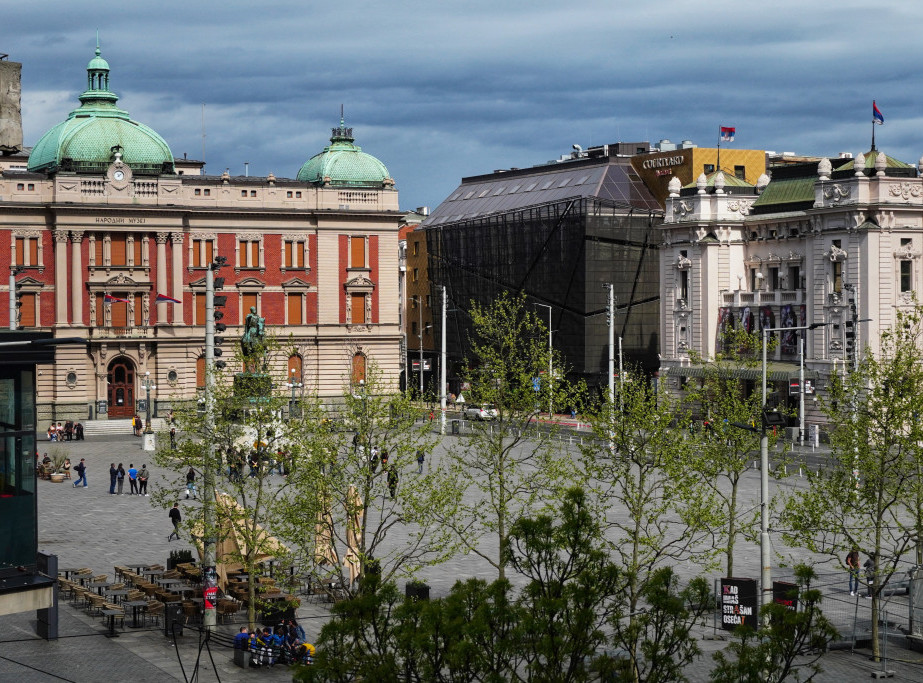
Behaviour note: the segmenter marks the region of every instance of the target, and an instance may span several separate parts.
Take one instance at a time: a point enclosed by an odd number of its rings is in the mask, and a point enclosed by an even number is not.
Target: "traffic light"
[[[222,308],[227,304],[227,295],[213,295],[213,301],[214,309],[213,313],[214,325],[214,353],[215,359],[214,364],[216,369],[222,369],[226,367],[226,362],[219,358],[224,354],[221,345],[225,340],[223,336],[217,336],[227,330],[227,325],[219,321],[225,316]],[[221,277],[214,277],[214,289],[217,291],[223,289],[225,282],[225,278]]]
[[[855,348],[855,340],[857,311],[855,302],[851,300],[850,305],[849,316],[845,322],[844,328],[845,334],[845,351],[848,358],[852,358]]]

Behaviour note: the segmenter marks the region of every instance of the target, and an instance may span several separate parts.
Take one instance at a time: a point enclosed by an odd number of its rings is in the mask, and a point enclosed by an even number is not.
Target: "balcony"
[[[737,307],[763,305],[800,305],[806,302],[803,290],[746,291],[731,291],[725,290],[720,293],[720,305]]]
[[[140,326],[118,327],[113,326],[111,327],[93,327],[89,328],[89,335],[90,339],[146,339],[156,337],[156,328],[153,326]]]

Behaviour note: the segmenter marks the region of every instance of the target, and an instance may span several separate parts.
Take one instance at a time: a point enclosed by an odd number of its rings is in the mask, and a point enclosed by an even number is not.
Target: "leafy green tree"
[[[510,567],[529,580],[517,601],[520,611],[519,633],[529,681],[588,681],[590,664],[606,640],[604,627],[615,611],[616,595],[621,584],[618,570],[610,561],[600,527],[587,505],[584,490],[577,488],[566,491],[559,514],[520,519],[512,526],[508,550]]]
[[[742,376],[748,371],[759,370],[761,363],[762,341],[760,333],[751,333],[741,330],[732,330],[725,333],[722,348],[711,360],[694,353],[690,355],[692,363],[703,368],[704,375],[701,384],[688,392],[687,397],[693,409],[708,421],[708,428],[695,430],[695,448],[692,454],[693,465],[701,474],[701,482],[711,493],[712,517],[720,522],[715,525],[715,546],[722,548],[725,559],[725,576],[734,576],[734,559],[737,538],[746,535],[751,526],[740,524],[748,506],[741,510],[740,483],[747,472],[755,468],[754,454],[760,451],[760,434],[734,425],[761,426],[762,392],[758,382],[754,383],[753,390],[748,393]],[[779,435],[769,434],[772,443]]]
[[[431,513],[443,527],[452,531],[464,549],[481,557],[492,565],[501,579],[506,575],[510,530],[515,520],[556,499],[570,485],[579,479],[572,458],[563,453],[555,438],[557,426],[539,421],[542,404],[552,392],[555,405],[574,405],[581,389],[554,377],[541,379],[549,388],[536,392],[535,380],[545,374],[549,364],[546,328],[539,316],[527,308],[525,297],[504,294],[489,306],[473,304],[470,311],[473,327],[464,379],[471,386],[466,392],[467,404],[490,404],[498,411],[495,419],[472,423],[470,436],[455,441],[443,465],[433,472],[433,490],[440,493],[430,506]],[[555,351],[552,365],[564,376],[563,362]],[[497,542],[485,548],[481,540],[490,536]]]
[[[421,410],[413,405],[408,396],[392,388],[373,359],[369,360],[364,378],[348,378],[337,415],[316,419],[310,409],[301,425],[303,458],[288,477],[286,496],[277,503],[287,512],[281,521],[287,537],[297,538],[316,586],[331,586],[355,596],[361,587],[358,578],[373,570],[385,583],[398,576],[409,575],[424,565],[440,562],[451,553],[453,536],[435,524],[426,508],[433,497],[429,478],[417,474],[417,452],[430,450],[435,440],[431,424],[425,421]],[[391,532],[399,528],[406,539],[395,544]]]
[[[257,610],[262,607],[257,580],[263,562],[270,558],[285,564],[293,562],[291,546],[279,540],[278,533],[287,523],[285,506],[279,504],[281,483],[276,473],[282,453],[290,464],[301,458],[301,424],[279,419],[288,402],[282,392],[271,387],[280,387],[285,380],[286,362],[276,339],[268,335],[259,346],[255,373],[235,382],[231,372],[226,370],[214,374],[213,402],[216,408],[214,420],[210,420],[200,405],[178,409],[175,415],[180,436],[174,450],[168,438],[162,438],[153,459],[165,473],[166,485],[154,490],[151,498],[165,509],[171,507],[185,488],[186,474],[192,467],[200,485],[209,466],[217,478],[214,524],[206,526],[203,507],[194,504],[183,509],[185,528],[201,551],[204,538],[216,539],[219,578],[227,567],[238,567],[248,574],[248,621],[253,627]],[[229,366],[241,367],[243,359],[239,354]]]
[[[919,485],[921,430],[918,417],[923,413],[923,335],[920,306],[908,311],[898,311],[895,325],[881,336],[880,355],[865,354],[855,371],[844,377],[834,376],[824,408],[829,421],[832,458],[817,472],[809,473],[807,489],[793,492],[782,500],[781,523],[787,544],[828,555],[839,566],[852,547],[874,560],[875,567],[871,589],[871,604],[873,652],[879,658],[879,598],[904,557],[916,547],[923,524],[917,504],[921,499]]]
[[[735,639],[725,651],[715,652],[712,656],[717,665],[710,675],[713,683],[777,683],[784,680],[809,681],[822,671],[820,660],[832,640],[838,637],[837,631],[823,614],[820,605],[822,598],[821,591],[810,587],[816,575],[812,568],[805,565],[798,565],[795,569],[798,596],[792,596],[796,609],[777,603],[766,604],[761,611],[765,625],[759,632],[742,625],[735,632]]]
[[[657,391],[644,380],[624,382],[616,407],[605,403],[590,417],[596,440],[582,446],[584,465],[601,518],[605,519],[613,540],[609,549],[623,574],[621,593],[626,601],[622,611],[627,624],[618,630],[617,646],[628,654],[632,680],[639,681],[644,673],[642,611],[648,584],[657,577],[654,570],[690,559],[707,560],[715,553],[712,544],[707,542],[715,522],[709,492],[702,484],[700,475],[691,466],[691,444],[674,425],[688,425],[688,413],[664,391]]]

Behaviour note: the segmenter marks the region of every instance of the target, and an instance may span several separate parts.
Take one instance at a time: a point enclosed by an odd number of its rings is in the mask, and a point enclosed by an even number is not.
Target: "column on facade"
[[[183,287],[182,248],[184,241],[184,234],[181,232],[177,233],[172,233],[172,289],[171,297],[183,302]],[[173,314],[172,322],[175,324],[183,324],[183,304],[172,304]]]
[[[55,325],[65,327],[68,323],[67,308],[68,304],[67,295],[68,286],[67,279],[67,250],[68,232],[61,230],[54,230],[53,235],[55,243]]]
[[[167,293],[167,274],[166,251],[166,244],[170,234],[166,232],[159,232],[156,234],[157,254],[157,280],[156,284],[157,290],[156,294]],[[158,325],[167,324],[167,309],[168,305],[165,301],[157,304],[156,318]]]
[[[82,303],[84,276],[83,277],[81,244],[83,235],[83,231],[71,231],[71,308],[72,324],[76,326],[84,326]]]

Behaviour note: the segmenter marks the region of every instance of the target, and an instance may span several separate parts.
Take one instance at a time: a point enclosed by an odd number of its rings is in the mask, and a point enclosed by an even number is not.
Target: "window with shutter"
[[[288,325],[301,325],[303,321],[302,318],[302,294],[286,294],[287,301],[288,317]]]
[[[241,298],[242,302],[242,314],[240,319],[242,324],[245,320],[246,316],[249,312],[251,307],[257,308],[258,312],[258,293],[243,293]]]
[[[365,305],[366,301],[366,295],[362,294],[351,294],[351,324],[366,324],[366,309]]]
[[[196,366],[196,387],[200,389],[205,389],[206,367],[206,360],[204,356],[197,357]]]
[[[114,302],[109,304],[111,311],[112,327],[128,327],[128,304],[124,302]],[[119,298],[125,298],[127,294],[121,293],[113,295]]]
[[[134,266],[139,267],[143,265],[142,252],[142,248],[143,238],[140,236],[135,236],[133,244],[133,262]]]
[[[112,266],[123,266],[127,265],[126,239],[125,235],[112,235],[110,239],[110,262]]]
[[[363,268],[366,266],[365,245],[365,237],[350,237],[350,267],[355,268]]]
[[[206,297],[204,293],[194,293],[195,303],[195,318],[192,324],[199,325],[204,325],[206,320]]]
[[[134,325],[140,327],[145,325],[146,323],[143,318],[143,298],[140,294],[135,296],[134,305]]]
[[[94,252],[95,260],[95,264],[97,267],[101,267],[105,265],[104,258],[104,236],[101,234],[97,234],[95,240],[95,248]]]
[[[201,247],[203,243],[201,240],[193,239],[192,242],[192,260],[191,267],[202,267],[202,259]]]
[[[104,294],[98,293],[96,296],[96,318],[95,323],[97,327],[103,327],[105,324],[105,307]]]
[[[27,293],[22,295],[21,299],[22,305],[20,309],[19,327],[36,327],[36,294]]]

